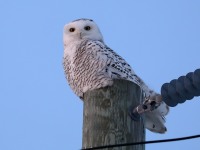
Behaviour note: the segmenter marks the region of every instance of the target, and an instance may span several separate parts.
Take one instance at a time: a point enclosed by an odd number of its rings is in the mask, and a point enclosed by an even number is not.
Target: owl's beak
[[[80,39],[82,39],[82,32],[80,32]]]

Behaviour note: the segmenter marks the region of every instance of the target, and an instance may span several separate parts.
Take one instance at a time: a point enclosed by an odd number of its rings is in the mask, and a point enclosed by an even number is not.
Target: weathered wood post
[[[134,107],[140,104],[142,100],[142,95],[143,95],[139,86],[129,81],[121,80],[115,80],[113,86],[95,90],[85,93],[84,98],[83,127],[83,131],[82,148],[88,148],[107,145],[116,144],[128,143],[145,141],[145,131],[142,119],[137,122],[132,120],[129,116],[129,112],[130,107]],[[115,148],[109,148],[109,150],[144,150],[146,146],[142,145],[134,145],[136,146],[131,146]]]

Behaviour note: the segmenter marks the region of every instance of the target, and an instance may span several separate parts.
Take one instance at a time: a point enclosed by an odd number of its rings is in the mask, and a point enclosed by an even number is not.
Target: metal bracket
[[[141,115],[142,115],[147,112],[150,112],[154,110],[159,106],[160,106],[161,102],[159,99],[159,101],[155,98],[153,98],[149,96],[150,97],[145,97],[145,99],[143,103],[139,105],[135,108],[134,109],[130,109],[129,114],[132,119],[136,121],[139,121],[141,117]]]

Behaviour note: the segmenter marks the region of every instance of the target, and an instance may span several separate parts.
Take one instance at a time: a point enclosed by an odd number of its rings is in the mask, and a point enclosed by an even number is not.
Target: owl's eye
[[[74,32],[75,30],[75,28],[71,28],[70,27],[69,32]]]
[[[85,26],[84,29],[88,31],[92,29],[91,28],[90,26]]]

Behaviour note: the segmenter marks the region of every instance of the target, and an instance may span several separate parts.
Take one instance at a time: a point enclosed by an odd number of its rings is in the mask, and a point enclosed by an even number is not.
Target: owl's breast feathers
[[[88,40],[84,40],[79,44],[75,46],[70,46],[70,45],[65,48],[65,51],[69,51],[74,53],[73,54],[65,52],[64,61],[63,60],[64,68],[69,84],[76,94],[81,97],[83,93],[89,90],[95,89],[107,86],[111,84],[113,79],[123,79],[128,80],[134,82],[139,85],[140,85],[140,80],[135,74],[130,66],[124,59],[103,43],[99,41]]]

